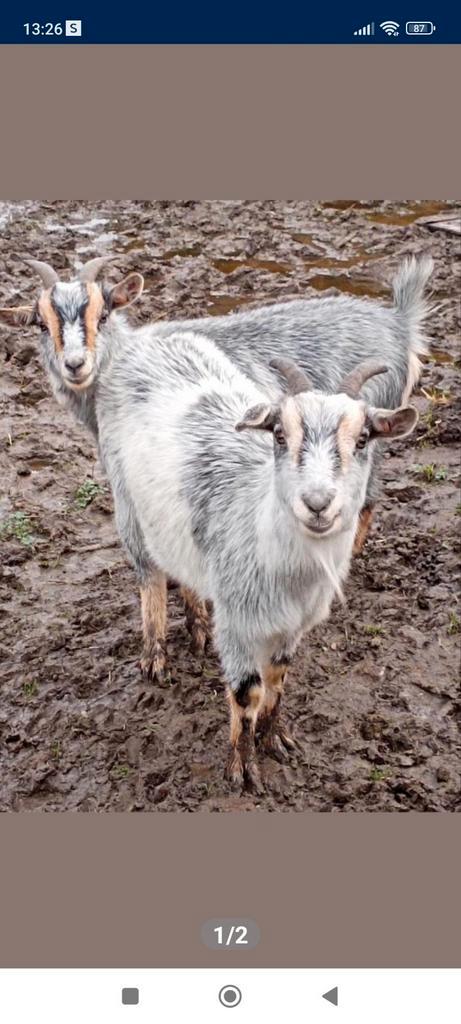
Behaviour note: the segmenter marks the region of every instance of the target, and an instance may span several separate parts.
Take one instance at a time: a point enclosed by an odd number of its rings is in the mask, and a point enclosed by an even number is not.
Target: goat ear
[[[144,279],[142,275],[138,273],[131,273],[110,289],[108,297],[108,303],[111,308],[119,308],[134,303],[140,296],[144,287]]]
[[[236,424],[235,430],[240,431],[247,429],[255,429],[272,431],[276,420],[276,410],[272,405],[260,404],[250,408],[245,414],[242,420]]]
[[[371,424],[371,429],[370,438],[373,439],[389,440],[406,436],[412,432],[415,427],[419,417],[416,409],[412,405],[407,407],[401,407],[395,410],[375,409],[370,409],[369,413]]]
[[[29,326],[35,322],[35,306],[18,306],[20,307],[0,308],[0,322],[1,322],[14,327]]]

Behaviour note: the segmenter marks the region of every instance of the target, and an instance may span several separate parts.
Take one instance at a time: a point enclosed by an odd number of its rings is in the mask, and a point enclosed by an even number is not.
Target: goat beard
[[[313,550],[314,557],[323,570],[333,587],[336,595],[341,603],[344,605],[346,601],[342,587],[342,582],[333,561],[329,560],[325,551],[316,546]]]

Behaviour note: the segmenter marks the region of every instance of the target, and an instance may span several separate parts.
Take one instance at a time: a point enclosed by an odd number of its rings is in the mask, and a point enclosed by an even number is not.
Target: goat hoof
[[[275,733],[265,737],[263,743],[263,750],[268,756],[272,757],[280,763],[286,763],[289,759],[289,753],[279,736]]]
[[[161,684],[167,680],[168,673],[166,671],[166,658],[164,650],[158,642],[150,647],[147,651],[143,652],[140,663],[140,666],[143,677],[147,680]]]
[[[294,752],[299,749],[299,745],[295,739],[291,735],[285,726],[279,726],[278,730],[278,734],[281,741],[285,748],[290,752]]]
[[[267,755],[272,757],[281,763],[286,763],[297,749],[296,741],[292,738],[287,730],[282,725],[271,729],[262,737],[262,748]]]
[[[245,774],[247,779],[250,784],[253,791],[258,795],[262,795],[264,792],[264,786],[262,782],[258,765],[254,759],[245,765]]]
[[[153,662],[149,662],[141,661],[141,671],[144,678],[147,681],[155,683],[162,684],[166,681],[166,674],[164,666],[158,665]]]
[[[242,761],[240,754],[236,750],[231,752],[226,769],[226,777],[234,790],[242,791],[244,784],[244,773]]]

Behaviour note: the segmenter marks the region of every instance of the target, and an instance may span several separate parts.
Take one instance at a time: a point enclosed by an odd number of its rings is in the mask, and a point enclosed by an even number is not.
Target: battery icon
[[[435,32],[436,26],[432,22],[424,21],[417,22],[413,21],[406,22],[406,34],[410,35],[425,36],[433,34]]]

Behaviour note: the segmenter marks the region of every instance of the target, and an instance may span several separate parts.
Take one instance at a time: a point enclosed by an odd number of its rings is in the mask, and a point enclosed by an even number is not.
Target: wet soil
[[[343,291],[388,302],[388,277],[405,253],[431,252],[435,259],[433,291],[437,308],[427,324],[434,346],[415,400],[422,416],[415,436],[390,448],[383,463],[382,500],[364,553],[355,560],[347,586],[347,606],[335,608],[329,621],[303,640],[288,681],[285,713],[300,743],[300,753],[289,767],[262,758],[266,795],[232,794],[223,778],[227,738],[227,715],[218,663],[212,651],[201,661],[192,656],[177,591],[169,591],[169,683],[147,687],[139,677],[140,611],[134,576],[117,542],[110,495],[91,438],[55,404],[38,357],[35,331],[0,330],[0,809],[4,811],[116,810],[178,811],[283,810],[358,811],[452,811],[460,807],[461,748],[459,556],[459,436],[461,423],[459,325],[459,237],[431,229],[423,218],[456,212],[452,202],[335,202],[32,202],[0,204],[0,304],[28,302],[37,286],[20,256],[47,259],[62,271],[77,260],[111,251],[121,256],[115,271],[137,269],[147,276],[147,292],[133,319],[225,313],[246,305]]]

